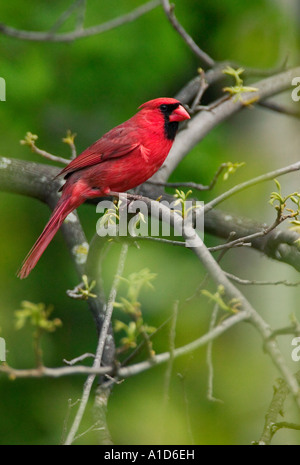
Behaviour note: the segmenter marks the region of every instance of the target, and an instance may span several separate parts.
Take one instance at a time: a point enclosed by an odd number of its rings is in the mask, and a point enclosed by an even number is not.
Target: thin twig
[[[282,58],[279,59],[277,64],[271,68],[263,69],[261,68],[245,67],[245,75],[248,76],[255,76],[268,77],[279,73],[285,70],[286,70],[288,62],[289,57],[288,54]],[[235,68],[239,68],[240,64],[235,62],[231,62],[231,66]]]
[[[27,132],[25,139],[19,142],[23,145],[28,145],[34,153],[35,153],[49,160],[63,164],[69,164],[70,160],[52,154],[44,150],[40,149],[36,146],[35,141],[38,137],[35,135],[33,135],[29,132]]]
[[[213,112],[213,110],[214,110],[223,103],[231,99],[230,94],[225,94],[225,95],[221,97],[215,101],[207,105],[197,105],[194,110],[199,112],[200,111]]]
[[[126,238],[130,241],[135,242],[142,240],[146,241],[159,242],[157,243],[181,247],[186,247],[186,243],[183,241],[179,241],[162,238],[151,236],[135,236],[131,237]],[[232,248],[245,247],[252,247],[252,244],[244,241],[247,236],[246,236],[240,241],[238,240],[234,243],[230,243],[221,244],[216,246],[208,247],[208,250],[213,253]],[[80,299],[75,292],[77,287],[71,291],[67,291],[67,293],[71,298]],[[259,238],[261,235],[259,232]]]
[[[299,336],[300,334],[300,324],[296,318],[294,317],[296,316],[292,316],[292,321],[290,326],[284,327],[277,329],[273,330],[270,336],[270,338],[273,338],[279,336],[291,335]]]
[[[199,74],[200,74],[199,89],[190,108],[190,112],[193,114],[194,113],[196,108],[201,100],[204,93],[207,89],[209,86],[205,78],[205,72],[200,67]]]
[[[212,67],[215,65],[215,61],[205,52],[199,47],[182,26],[178,21],[174,13],[174,5],[170,5],[169,0],[161,0],[162,5],[168,19],[173,27],[179,34],[197,57],[205,64],[210,67]]]
[[[76,147],[74,143],[75,142],[70,142],[69,145],[70,145],[71,153],[71,160],[75,159],[77,156],[77,152]]]
[[[77,15],[76,26],[76,30],[80,30],[79,31],[84,29],[84,24],[86,12],[87,4],[87,0],[82,0],[81,4],[78,9]]]
[[[195,445],[192,429],[190,412],[189,401],[187,394],[186,383],[185,384],[186,379],[185,376],[180,373],[177,373],[177,375],[180,380],[182,386],[183,394],[183,399],[185,408],[185,412],[187,431],[189,438],[190,436],[190,441],[192,445]]]
[[[275,431],[277,431],[282,428],[284,428],[296,430],[300,431],[300,424],[297,424],[289,422],[278,422],[273,425]]]
[[[149,184],[166,187],[174,188],[185,187],[201,191],[207,191],[213,189],[219,177],[224,170],[224,169],[228,167],[228,163],[222,163],[217,170],[211,182],[207,185],[206,186],[198,183],[192,182],[170,182],[150,181],[146,181],[147,184]]]
[[[126,366],[136,357],[140,354],[145,345],[145,340],[143,340],[126,358],[122,361],[121,366]],[[151,340],[168,324],[171,319],[172,321],[172,316],[171,316],[165,320],[158,328],[150,334],[149,335],[149,339]]]
[[[111,367],[98,367],[76,366],[52,368],[43,367],[40,369],[15,369],[6,365],[0,365],[0,372],[6,374],[12,378],[35,378],[48,377],[53,378],[75,375],[101,375],[112,374],[114,369]],[[236,324],[248,319],[249,316],[247,312],[242,311],[229,317],[216,326],[212,330],[193,341],[183,346],[179,347],[174,350],[174,358],[186,355],[205,345],[210,341],[218,337]],[[117,371],[118,378],[127,378],[138,374],[160,364],[165,363],[170,359],[170,352],[165,352],[155,355],[154,360],[148,360],[131,365],[122,367]]]
[[[223,245],[223,249],[227,249],[238,246],[239,245],[245,245],[243,244],[251,245],[251,241],[252,241],[257,238],[268,235],[273,230],[287,218],[288,217],[282,216],[281,215],[279,210],[278,214],[276,219],[273,224],[268,227],[266,227],[260,231],[239,238]]]
[[[290,282],[286,280],[272,281],[265,281],[249,280],[240,278],[230,273],[226,272],[224,272],[228,278],[242,285],[259,285],[263,286],[274,285],[284,285],[288,287],[296,287],[300,285],[300,281],[298,282]]]
[[[235,235],[235,232],[231,232],[228,237],[226,242],[222,247],[220,246],[215,247],[219,252],[221,249],[221,252],[216,260],[218,264],[220,263],[224,256],[230,249],[226,246]],[[193,300],[194,298],[199,296],[201,290],[209,279],[209,275],[207,272],[204,277],[201,281],[193,295],[189,296],[186,300],[187,302]],[[208,248],[209,251],[212,252],[214,251],[213,248]],[[243,246],[246,244],[237,244],[237,247],[242,245]]]
[[[209,341],[214,339],[218,337],[225,332],[231,327],[239,323],[248,319],[248,313],[243,311],[240,312],[224,320],[212,330],[192,342],[185,345],[174,350],[174,357],[178,357],[184,355],[186,355],[194,351],[200,347],[205,346]],[[155,356],[155,363],[149,360],[141,362],[125,367],[120,368],[117,375],[121,378],[125,378],[136,375],[142,372],[147,370],[152,367],[157,365],[168,361],[170,357],[170,352],[164,352]]]
[[[55,378],[67,376],[80,375],[88,375],[92,374],[99,375],[104,375],[109,374],[113,372],[113,367],[105,367],[105,366],[96,368],[94,367],[82,366],[84,365],[62,367],[52,368],[44,366],[42,367],[30,369],[18,369],[11,367],[6,364],[2,364],[0,367],[0,373],[4,373],[13,379],[20,378],[40,378],[44,377]]]
[[[263,101],[259,102],[260,106],[270,110],[278,113],[283,114],[294,117],[299,119],[300,117],[300,112],[298,108],[293,108],[284,106],[272,101],[266,100],[268,101]]]
[[[70,366],[72,366],[81,361],[85,360],[87,358],[95,358],[95,354],[89,353],[85,353],[69,361],[65,359],[63,359],[63,362]]]
[[[243,191],[260,183],[272,180],[283,175],[300,170],[300,161],[276,170],[267,173],[251,179],[248,181],[239,184],[230,189],[214,199],[208,203],[204,207],[204,213],[206,213],[217,205],[226,200],[232,196]]]
[[[81,437],[87,434],[92,431],[101,431],[105,428],[99,426],[101,422],[97,421],[96,422],[84,431],[81,433],[75,436],[74,441],[74,442],[80,438]]]
[[[113,372],[113,367],[92,367],[82,366],[51,368],[43,367],[40,369],[21,370],[12,368],[6,365],[0,365],[0,372],[4,373],[13,378],[39,378],[43,377],[56,378],[63,376],[86,374],[101,375],[109,374]],[[218,337],[233,326],[242,321],[247,320],[248,316],[247,312],[242,311],[237,314],[229,317],[224,320],[210,331],[191,342],[174,350],[174,358],[180,357],[188,354],[205,345],[210,341]],[[118,378],[127,378],[138,374],[153,367],[162,363],[166,363],[170,358],[170,351],[155,355],[154,361],[148,360],[131,365],[122,367],[117,372]]]
[[[171,325],[169,336],[169,346],[170,356],[168,361],[167,368],[165,373],[164,386],[164,409],[165,411],[169,400],[169,394],[171,377],[174,359],[175,345],[176,328],[178,313],[179,303],[177,299],[174,303],[172,316]]]
[[[206,357],[206,361],[208,368],[208,378],[207,397],[209,401],[222,403],[224,402],[220,399],[216,398],[213,394],[213,385],[214,371],[212,359],[212,353],[213,341],[209,341],[207,347]],[[209,329],[210,331],[214,328],[216,324],[219,307],[217,303],[216,303],[213,310],[211,317]]]
[[[70,417],[71,410],[76,404],[80,402],[80,399],[78,399],[74,402],[72,402],[72,399],[68,399],[68,406],[66,414],[64,419],[63,426],[62,434],[60,443],[63,444],[65,440],[65,437],[67,433],[68,422]]]
[[[80,7],[82,3],[83,3],[87,0],[76,0],[75,2],[71,4],[69,8],[64,11],[59,17],[49,31],[53,34],[58,31],[73,13],[76,9]]]
[[[111,30],[134,21],[155,8],[159,6],[160,2],[159,0],[152,0],[135,9],[129,13],[101,24],[84,29],[76,29],[70,32],[56,34],[50,31],[44,32],[31,31],[21,30],[8,26],[4,24],[0,24],[0,33],[1,33],[7,36],[23,40],[34,41],[65,42],[69,42],[83,38],[97,35]]]
[[[100,368],[102,357],[110,323],[116,296],[124,266],[129,244],[123,243],[121,251],[118,266],[113,282],[110,293],[106,308],[105,317],[101,330],[96,353],[93,365],[93,368]],[[71,428],[64,444],[68,445],[72,444],[79,428],[89,397],[92,385],[95,379],[96,375],[94,374],[88,377],[85,383],[81,400],[78,410]]]

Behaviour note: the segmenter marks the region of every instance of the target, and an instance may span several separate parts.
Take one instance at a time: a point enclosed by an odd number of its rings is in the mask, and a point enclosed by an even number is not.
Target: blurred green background
[[[19,143],[28,130],[39,135],[38,146],[64,157],[69,157],[68,147],[61,142],[68,128],[77,133],[76,144],[79,153],[108,130],[131,116],[144,101],[161,96],[172,96],[197,74],[198,61],[171,27],[160,6],[134,22],[103,34],[69,43],[36,43],[0,36],[0,76],[5,78],[7,89],[6,102],[0,102],[1,139],[0,156],[47,163]],[[214,403],[206,399],[208,376],[205,347],[175,361],[167,408],[163,410],[165,366],[160,366],[115,386],[109,402],[108,421],[114,442],[118,444],[247,444],[259,438],[278,373],[263,350],[259,335],[246,323],[232,329],[213,344],[214,393],[223,403]],[[71,359],[85,352],[94,352],[97,340],[93,320],[85,304],[67,298],[66,291],[77,284],[78,280],[60,232],[55,239],[28,280],[21,281],[16,278],[16,270],[48,220],[49,208],[35,200],[0,192],[0,336],[5,338],[8,351],[7,362],[15,368],[28,368],[34,365],[31,327],[15,330],[15,313],[23,299],[55,305],[53,316],[62,319],[63,326],[43,339],[44,361],[47,366],[62,366],[62,359]],[[232,0],[176,0],[176,15],[198,44],[216,60],[231,59],[245,67],[266,68],[275,66],[286,57],[290,66],[299,64],[299,35],[300,13],[298,0],[236,2]],[[256,108],[245,111],[219,126],[201,142],[177,168],[171,179],[207,184],[222,161],[246,162],[246,166],[226,182],[220,181],[213,192],[198,195],[205,201],[238,182],[296,161],[299,157],[299,121]],[[189,342],[207,331],[213,304],[203,297],[186,301],[195,291],[205,273],[192,253],[186,250],[142,242],[140,249],[130,248],[124,275],[147,267],[156,274],[155,291],[147,290],[142,294],[142,308],[145,322],[157,327],[171,315],[174,301],[180,300],[175,346]],[[0,444],[60,444],[68,411],[68,400],[76,401],[81,395],[84,378],[10,380],[0,376]],[[48,30],[72,1],[30,1],[12,0],[0,3],[0,22],[20,29]],[[299,314],[299,288],[271,287],[242,287],[253,305],[273,327],[288,326],[291,313]],[[237,249],[227,253],[222,262],[224,269],[247,279],[298,281],[299,275],[290,267],[273,262],[253,251]],[[267,183],[231,199],[222,208],[269,223],[274,219],[274,210],[267,203],[275,185]],[[142,4],[141,0],[87,0],[85,26],[91,26],[121,15]],[[94,207],[83,205],[78,210],[88,240],[93,236],[98,217]],[[115,267],[118,250],[116,245],[106,260],[105,286],[108,291]],[[282,430],[275,437],[273,443],[300,443],[300,433]],[[168,326],[153,339],[156,352],[168,350]],[[296,371],[300,366],[291,360],[291,337],[279,341],[292,370]],[[286,193],[299,189],[298,174],[281,179]],[[81,433],[92,424],[93,395],[81,428]],[[97,444],[96,433],[87,433],[75,442],[81,444]],[[294,404],[287,405],[285,420],[293,421]],[[70,30],[76,22],[72,16],[62,30]],[[220,240],[206,236],[206,245],[216,245]],[[286,94],[278,100],[292,105],[290,94]],[[119,296],[125,295],[126,288],[121,286]]]

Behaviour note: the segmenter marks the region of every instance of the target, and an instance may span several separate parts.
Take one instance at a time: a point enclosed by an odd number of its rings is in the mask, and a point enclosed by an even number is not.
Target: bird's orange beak
[[[169,121],[172,122],[176,121],[177,122],[184,121],[182,120],[190,119],[190,115],[188,113],[181,104],[180,106],[174,110],[169,117]]]

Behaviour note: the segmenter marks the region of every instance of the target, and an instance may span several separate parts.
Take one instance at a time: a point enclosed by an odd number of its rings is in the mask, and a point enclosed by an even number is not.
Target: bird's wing
[[[137,148],[140,144],[134,134],[133,128],[127,127],[122,127],[122,125],[114,128],[93,144],[85,150],[67,165],[58,175],[59,176],[64,175],[65,176],[84,168],[101,163],[112,158],[117,158],[125,156]]]

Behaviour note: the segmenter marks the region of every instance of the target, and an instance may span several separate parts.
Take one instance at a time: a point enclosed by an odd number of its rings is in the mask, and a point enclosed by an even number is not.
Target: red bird
[[[151,177],[161,167],[171,148],[178,129],[178,122],[191,118],[179,101],[172,98],[159,98],[147,102],[139,107],[140,111],[127,121],[109,131],[72,161],[60,172],[58,176],[63,175],[66,181],[62,189],[62,195],[55,208],[45,228],[27,256],[18,275],[22,279],[27,277],[36,264],[67,216],[87,199],[95,197],[107,196],[110,192],[125,192],[141,184]]]

